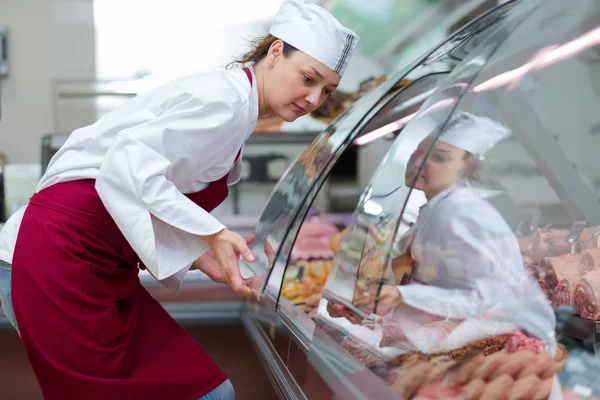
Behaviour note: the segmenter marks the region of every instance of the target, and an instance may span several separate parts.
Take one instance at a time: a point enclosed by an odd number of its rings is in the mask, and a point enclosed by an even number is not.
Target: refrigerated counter
[[[480,398],[500,389],[520,398],[557,398],[572,389],[597,396],[592,355],[584,349],[583,342],[594,341],[600,283],[598,236],[600,218],[597,117],[599,103],[598,58],[600,7],[591,0],[574,6],[552,1],[507,2],[474,22],[360,100],[319,135],[277,185],[257,225],[255,242],[251,246],[258,260],[242,267],[259,294],[242,312],[242,321],[284,398],[396,399],[453,389],[455,397],[478,386]],[[320,216],[340,211],[318,201],[337,159],[350,148],[378,150],[381,162],[372,172],[354,211],[333,224]],[[468,368],[454,385],[439,385]],[[575,366],[590,362],[587,375]],[[540,370],[525,369],[523,359]],[[564,313],[564,305],[572,307],[573,315]]]
[[[200,274],[190,274],[177,299],[143,277],[145,284],[179,321],[241,323],[281,399],[409,399],[421,390],[441,391],[439,383],[451,381],[443,390],[480,390],[479,398],[492,390],[529,390],[527,398],[558,398],[570,388],[600,397],[594,378],[597,366],[582,349],[582,342],[596,342],[598,274],[595,266],[600,222],[598,140],[600,6],[592,0],[581,0],[576,6],[557,0],[508,1],[453,34],[449,39],[371,91],[320,133],[279,180],[255,226],[256,240],[250,245],[258,261],[242,264],[242,270],[258,296],[249,300],[240,299],[224,286],[209,282]],[[346,152],[367,153],[381,162],[361,173],[361,195],[353,211],[325,199],[332,171]],[[553,309],[569,304],[576,315],[556,318]],[[473,118],[469,137],[449,137]],[[482,374],[459,373],[478,363]],[[499,133],[494,140],[480,140],[491,131]],[[523,369],[523,355],[536,370]],[[448,380],[454,373],[463,377],[462,381]],[[577,339],[565,346],[563,338]],[[574,372],[584,362],[584,371]]]

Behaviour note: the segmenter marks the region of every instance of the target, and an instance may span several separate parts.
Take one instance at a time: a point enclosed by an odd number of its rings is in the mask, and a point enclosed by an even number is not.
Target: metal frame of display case
[[[593,347],[594,352],[597,357],[600,357],[600,321],[587,320],[577,316],[572,316],[567,322],[562,331],[563,335],[588,343]]]

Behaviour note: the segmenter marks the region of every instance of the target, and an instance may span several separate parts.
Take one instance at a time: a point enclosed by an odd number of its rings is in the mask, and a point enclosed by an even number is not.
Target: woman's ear
[[[471,153],[467,152],[464,158],[465,163],[465,167],[462,175],[471,181],[476,182],[478,181],[478,174],[480,167],[480,162],[477,156]]]
[[[278,62],[281,57],[283,57],[284,44],[281,40],[277,40],[273,42],[269,48],[267,57],[270,65],[274,65]]]

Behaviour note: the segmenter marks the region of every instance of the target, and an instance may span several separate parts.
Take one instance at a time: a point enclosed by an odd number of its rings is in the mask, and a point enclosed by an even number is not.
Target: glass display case
[[[244,324],[274,361],[280,384],[296,393],[288,398],[316,398],[306,394],[321,392],[325,398],[487,398],[502,391],[507,398],[556,399],[572,388],[579,394],[599,395],[592,376],[574,366],[593,362],[582,348],[596,341],[596,320],[600,320],[600,268],[599,231],[600,219],[597,111],[600,99],[600,4],[582,0],[575,6],[556,0],[506,3],[477,20],[363,98],[320,135],[280,181],[262,215],[253,249],[259,261],[243,265],[260,295],[244,313]],[[353,147],[378,161],[364,178],[366,184],[355,206],[326,203],[320,198],[327,189],[328,173],[340,155]],[[572,354],[559,340],[574,338]],[[320,378],[308,389],[309,373]]]

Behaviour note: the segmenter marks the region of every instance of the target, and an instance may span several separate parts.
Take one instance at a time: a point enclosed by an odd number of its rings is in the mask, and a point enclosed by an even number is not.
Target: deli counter
[[[508,398],[523,399],[600,398],[598,359],[593,356],[600,310],[599,228],[600,222],[598,140],[600,6],[592,1],[579,2],[576,8],[558,0],[505,3],[453,35],[450,39],[360,99],[353,107],[334,121],[290,167],[278,183],[259,220],[251,247],[258,261],[242,264],[242,272],[258,295],[243,310],[241,320],[282,397],[291,399]],[[319,200],[338,157],[350,149],[377,154],[380,161],[372,170],[356,208],[350,213]]]

